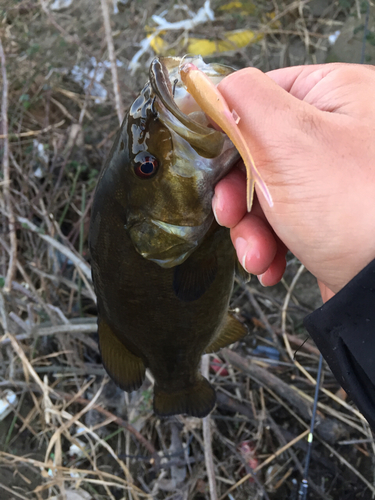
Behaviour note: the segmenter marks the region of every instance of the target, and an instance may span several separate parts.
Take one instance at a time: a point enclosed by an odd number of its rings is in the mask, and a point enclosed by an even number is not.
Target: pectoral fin
[[[98,329],[100,350],[104,367],[110,376],[120,388],[128,392],[134,391],[142,385],[145,375],[145,367],[142,359],[132,353],[121,343],[108,325],[103,321],[99,321]]]
[[[251,274],[246,271],[245,270],[240,263],[236,257],[235,270],[236,276],[242,281],[245,283],[246,283],[250,282],[251,278]]]
[[[218,268],[216,255],[213,253],[209,254],[204,257],[200,257],[197,253],[193,253],[188,260],[176,267],[174,272],[173,287],[175,293],[178,298],[184,301],[191,301],[199,299],[205,292],[213,282],[216,276]]]
[[[227,346],[243,338],[248,332],[246,327],[232,315],[228,313],[226,321],[223,327],[220,331],[218,335],[209,346],[205,350],[206,353],[210,353],[215,352],[222,348]]]

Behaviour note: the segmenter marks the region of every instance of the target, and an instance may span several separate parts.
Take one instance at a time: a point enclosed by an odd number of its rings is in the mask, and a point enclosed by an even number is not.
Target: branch
[[[10,191],[9,151],[8,124],[8,83],[6,69],[6,62],[4,50],[0,39],[0,55],[2,70],[3,88],[1,118],[4,138],[3,155],[3,163],[4,181],[3,188],[4,198],[7,215],[9,221],[10,243],[10,255],[8,268],[5,281],[4,291],[9,292],[11,289],[12,283],[16,269],[17,261],[17,242],[15,226],[15,219],[11,200]]]
[[[18,216],[17,219],[23,226],[34,233],[38,234],[38,236],[64,255],[73,262],[79,272],[83,274],[87,278],[88,282],[91,282],[91,269],[88,263],[79,254],[74,252],[50,236],[43,233],[40,228],[39,228],[26,218]],[[94,301],[96,300],[95,296],[92,291],[92,297]]]
[[[116,59],[113,42],[112,32],[110,22],[108,5],[107,0],[101,0],[101,4],[104,23],[106,40],[108,50],[109,58],[111,65],[113,88],[115,96],[115,103],[118,119],[121,126],[124,115],[124,109],[122,101],[119,90],[118,76],[117,71]]]
[[[211,500],[218,500],[217,492],[214,466],[212,450],[212,444],[211,425],[210,414],[208,416],[204,418],[202,423],[203,427],[204,449],[206,468],[209,483],[210,497]],[[209,372],[209,355],[204,355],[202,359],[202,365],[201,369],[202,375],[206,378],[208,378]]]

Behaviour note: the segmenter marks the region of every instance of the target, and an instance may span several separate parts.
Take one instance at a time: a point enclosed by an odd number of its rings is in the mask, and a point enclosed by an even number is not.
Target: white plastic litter
[[[70,7],[70,6],[73,2],[73,0],[55,0],[51,3],[50,8],[50,9],[56,11],[64,9]]]
[[[36,153],[36,156],[46,164],[48,164],[49,157],[48,154],[45,149],[44,144],[40,142],[36,139],[34,139],[33,142],[33,147]]]
[[[129,0],[113,0],[113,12],[114,14],[118,14],[119,12],[118,4],[120,4],[124,6],[128,4]]]
[[[48,164],[49,158],[48,153],[45,149],[44,144],[40,142],[36,139],[34,139],[33,142],[33,147],[35,156],[38,160],[37,163],[38,165],[33,172],[34,176],[40,179],[44,177],[45,175],[45,168]]]
[[[68,454],[71,457],[83,458],[85,455],[86,454],[82,451],[85,447],[85,443],[81,440],[77,439],[77,441],[80,446],[76,445],[77,444],[72,444],[69,449]]]
[[[210,0],[206,0],[203,7],[199,9],[197,13],[192,18],[172,23],[168,22],[161,16],[153,15],[152,18],[154,22],[158,25],[160,30],[177,30],[181,29],[185,30],[189,30],[193,29],[196,25],[202,24],[210,20],[214,20],[214,13],[210,6]],[[191,12],[188,13],[191,15]]]
[[[198,25],[206,23],[207,21],[216,19],[210,5],[210,0],[206,0],[203,7],[200,8],[195,14],[191,11],[187,9],[182,9],[186,11],[191,18],[172,23],[167,21],[164,17],[168,11],[164,11],[160,16],[155,15],[151,16],[153,20],[158,26],[153,34],[145,38],[140,43],[140,48],[130,62],[128,67],[133,75],[140,65],[139,60],[143,54],[147,52],[153,39],[160,34],[161,31],[183,30],[187,31],[191,30]]]
[[[107,97],[107,91],[104,86],[100,84],[100,83],[104,77],[106,70],[110,68],[111,65],[109,61],[98,62],[95,57],[91,57],[89,61],[86,65],[82,66],[75,65],[71,72],[74,81],[78,83],[83,83],[84,90],[90,92],[90,95],[96,97],[95,103],[100,103],[105,101]],[[116,60],[117,67],[123,66],[123,62]],[[92,81],[95,75],[94,81]]]
[[[17,397],[15,393],[13,391],[9,390],[5,390],[2,395],[2,396],[0,400],[0,421],[4,420],[11,412],[12,411],[12,407],[16,405],[17,403]]]
[[[65,496],[66,500],[89,500],[93,497],[87,491],[80,489],[73,489],[75,490],[70,489],[66,489],[65,492]],[[57,500],[61,497],[59,496],[52,496],[54,497],[49,497],[50,500]],[[77,476],[73,476],[71,477],[75,477]]]
[[[339,29],[332,34],[328,36],[328,40],[330,44],[330,45],[334,45],[339,36],[341,32]]]

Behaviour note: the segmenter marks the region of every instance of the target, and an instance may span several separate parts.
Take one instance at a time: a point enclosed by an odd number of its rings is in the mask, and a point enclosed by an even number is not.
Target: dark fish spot
[[[125,141],[121,141],[120,146],[120,150],[124,150],[125,147],[124,142]]]
[[[173,291],[180,300],[188,302],[198,300],[208,289],[215,279],[217,272],[217,262],[216,255],[212,254],[204,260],[198,258],[196,254],[194,254],[181,265],[175,267],[173,282]]]

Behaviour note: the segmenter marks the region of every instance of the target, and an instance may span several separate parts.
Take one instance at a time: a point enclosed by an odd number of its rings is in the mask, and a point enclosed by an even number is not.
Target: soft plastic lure
[[[224,131],[231,140],[243,159],[247,173],[247,208],[250,213],[252,207],[255,183],[257,182],[259,187],[271,208],[273,205],[273,200],[268,188],[256,167],[250,150],[238,126],[240,118],[236,112],[230,110],[223,96],[212,81],[194,64],[190,62],[182,62],[180,69],[180,77],[187,90],[193,97],[202,110]]]

